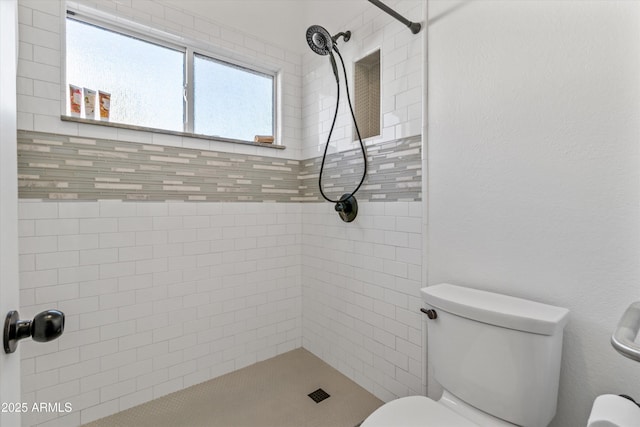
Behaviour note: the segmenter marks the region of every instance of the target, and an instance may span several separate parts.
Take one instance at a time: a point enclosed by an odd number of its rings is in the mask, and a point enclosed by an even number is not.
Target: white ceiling
[[[338,25],[343,25],[370,7],[375,7],[366,0],[164,0],[177,8],[192,12],[198,16],[203,16],[217,23],[232,27],[253,35],[261,39],[289,49],[298,53],[303,53],[307,51],[308,47],[305,40],[306,29],[311,25],[316,24],[326,27],[329,32],[333,34],[347,29],[337,28]]]

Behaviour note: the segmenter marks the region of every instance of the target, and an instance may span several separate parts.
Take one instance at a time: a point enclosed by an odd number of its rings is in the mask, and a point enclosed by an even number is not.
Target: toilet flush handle
[[[434,320],[432,319],[437,319],[437,313],[435,310],[431,309],[429,309],[421,308],[420,311],[427,315],[429,319]]]

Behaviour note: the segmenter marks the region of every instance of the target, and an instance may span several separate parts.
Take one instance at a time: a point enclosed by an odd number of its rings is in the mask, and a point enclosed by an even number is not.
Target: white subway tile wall
[[[423,342],[423,321],[420,316],[422,276],[422,202],[398,202],[362,203],[356,222],[349,224],[342,223],[328,203],[308,203],[302,207],[303,225],[303,346],[311,351],[384,401],[412,394],[426,394],[426,347]],[[423,38],[412,34],[406,27],[372,5],[361,15],[341,26],[327,28],[331,33],[352,30],[350,42],[338,44],[345,61],[349,81],[353,84],[353,62],[380,48],[381,54],[381,135],[364,141],[369,146],[421,134],[422,118]],[[302,159],[309,159],[322,155],[330,127],[336,101],[335,79],[328,60],[310,51],[303,55],[303,75],[302,112],[303,136]],[[357,149],[357,142],[353,141],[353,126],[343,86],[338,116],[328,153]],[[390,0],[384,3],[415,22],[422,19],[426,2],[419,0]],[[399,150],[387,156],[390,162],[410,153]],[[375,193],[386,193],[380,188],[370,188]],[[384,176],[384,168],[377,173]]]
[[[20,218],[21,316],[29,319],[43,309],[58,308],[67,314],[65,332],[61,338],[45,345],[29,342],[21,342],[23,398],[26,402],[65,401],[72,402],[73,412],[62,417],[55,413],[28,413],[23,415],[24,425],[46,425],[47,421],[71,425],[79,425],[301,346],[301,203],[159,203],[108,201],[90,202],[43,202],[35,200],[22,200],[19,205]]]
[[[162,3],[145,0],[129,0],[125,2],[114,0],[53,0],[39,1],[19,0],[19,38],[20,42],[18,72],[18,129],[142,142],[153,144],[271,156],[296,159],[300,159],[302,131],[301,126],[302,109],[301,105],[302,79],[301,55],[267,43],[252,36],[230,29],[223,24],[209,21]],[[209,45],[213,51],[224,50],[230,58],[273,68],[280,71],[283,97],[280,114],[282,119],[281,140],[287,150],[279,150],[185,137],[61,121],[60,116],[66,112],[66,88],[63,81],[64,60],[63,51],[65,8],[66,4],[79,10],[92,9],[105,11],[118,18],[191,39]]]
[[[345,43],[340,39],[338,44],[346,66],[349,82],[353,85],[353,63],[380,48],[381,54],[381,135],[367,139],[365,144],[370,145],[421,134],[422,120],[423,37],[413,34],[403,25],[372,5],[365,13],[339,27],[326,28],[332,33],[349,30],[353,33],[350,41]],[[302,122],[303,136],[302,159],[317,157],[324,149],[335,109],[336,99],[336,82],[327,56],[319,56],[310,50],[302,58]],[[356,148],[358,143],[352,139],[354,132],[343,82],[339,112],[331,140],[331,152]],[[384,1],[385,3],[409,19],[420,22],[426,2],[419,0]]]
[[[401,395],[424,394],[423,369],[426,365],[426,354],[423,343],[423,320],[419,311],[422,305],[419,291],[422,283],[422,202],[359,203],[359,214],[354,222],[346,224],[341,221],[330,204],[303,204],[302,242],[303,346],[386,402]],[[379,223],[388,224],[387,230],[380,228]]]

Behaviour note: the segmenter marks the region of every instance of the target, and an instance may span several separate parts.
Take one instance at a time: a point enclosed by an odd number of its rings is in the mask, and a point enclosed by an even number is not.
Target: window
[[[194,55],[194,132],[198,134],[217,135],[242,140],[253,140],[256,135],[273,135],[273,76],[264,74],[216,60],[205,56]]]
[[[275,74],[242,66],[214,56],[194,47],[148,37],[133,31],[123,30],[70,12],[66,29],[66,84],[111,94],[109,122],[212,136],[230,140],[253,141],[256,135],[275,136]],[[82,117],[99,120],[99,115],[88,117],[83,106]],[[191,84],[188,76],[193,76]]]
[[[67,84],[90,89],[110,93],[111,97],[110,120],[114,122],[183,132],[184,126],[183,111],[184,53],[67,18]],[[87,117],[86,111],[82,116],[93,119],[97,117]]]

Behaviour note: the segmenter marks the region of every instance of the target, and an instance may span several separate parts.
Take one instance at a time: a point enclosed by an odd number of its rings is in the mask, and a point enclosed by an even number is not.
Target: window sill
[[[102,126],[139,131],[156,133],[198,139],[246,145],[260,147],[283,150],[287,147],[278,144],[266,143],[260,143],[256,142],[239,140],[228,138],[219,137],[183,132],[152,128],[140,126],[104,121],[62,115],[61,120],[63,121]]]

